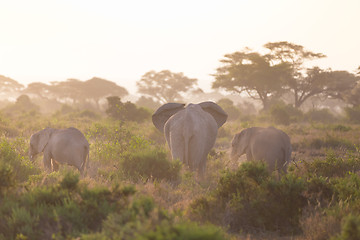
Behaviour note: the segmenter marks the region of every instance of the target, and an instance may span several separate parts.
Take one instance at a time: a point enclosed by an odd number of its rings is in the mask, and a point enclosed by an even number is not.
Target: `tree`
[[[139,108],[134,104],[130,102],[122,103],[120,98],[117,96],[109,96],[111,97],[107,97],[108,104],[108,108],[106,110],[107,115],[115,119],[123,121],[132,121],[141,122],[150,117],[151,115],[152,114],[145,109],[141,107]]]
[[[41,98],[49,98],[51,94],[50,91],[50,85],[43,83],[39,82],[36,82],[28,84],[27,88],[25,88],[22,92],[22,93],[27,94],[33,94],[38,96]]]
[[[286,85],[292,93],[294,97],[294,104],[295,108],[299,108],[308,98],[315,96],[319,96],[325,99],[330,98],[344,100],[344,94],[353,88],[356,80],[354,75],[344,71],[323,70],[318,67],[307,68],[304,66],[306,61],[320,59],[326,57],[326,55],[306,50],[303,46],[283,41],[281,42],[269,42],[263,46],[269,50],[268,57],[277,63],[286,63],[290,65],[291,73],[287,79],[286,77]]]
[[[354,107],[360,108],[360,65],[356,71],[356,84],[346,96],[344,97],[347,103],[351,104]]]
[[[10,78],[0,75],[0,97],[4,95],[7,99],[9,96],[12,96],[19,93],[24,86],[16,81]]]
[[[277,63],[272,59],[270,55],[262,55],[256,52],[251,52],[248,48],[243,51],[225,55],[225,59],[220,60],[223,66],[218,68],[216,74],[214,74],[216,80],[212,83],[212,88],[221,88],[227,91],[238,93],[240,94],[246,92],[251,98],[262,101],[264,109],[268,109],[272,99],[277,98],[283,94],[285,79],[289,76],[290,72],[289,64],[281,62]]]
[[[213,88],[223,88],[226,90],[240,93],[247,92],[250,97],[261,100],[265,109],[268,109],[270,102],[288,92],[292,93],[294,98],[294,107],[298,108],[309,98],[315,96],[319,96],[323,98],[334,98],[343,100],[345,95],[355,86],[356,80],[355,76],[345,71],[339,71],[323,70],[318,67],[308,68],[305,67],[305,62],[326,57],[323,53],[316,53],[306,50],[303,46],[283,41],[281,42],[270,42],[263,45],[267,52],[264,56],[259,53],[247,50],[225,55],[226,59],[220,61],[225,65],[217,69],[216,80],[213,84]]]
[[[119,96],[120,98],[125,96],[129,94],[127,90],[113,82],[109,81],[108,80],[96,77],[93,77],[93,78],[84,82],[83,89],[82,89],[85,94],[86,92],[86,97],[95,101],[97,107],[99,108],[99,101],[103,98],[110,96]]]
[[[217,101],[217,103],[218,105],[224,109],[224,110],[228,115],[228,121],[233,121],[239,118],[241,114],[239,108],[235,107],[233,101],[227,98],[223,98]]]
[[[99,101],[103,98],[113,95],[116,95],[122,97],[128,94],[127,90],[113,82],[103,79],[95,77],[91,79],[86,81],[82,81],[75,79],[69,79],[66,81],[56,82],[52,82],[51,85],[46,84],[42,83],[33,83],[29,84],[27,88],[22,92],[35,94],[43,98],[72,101],[72,103],[77,104],[84,103],[90,100],[99,108]]]
[[[168,70],[164,70],[160,72],[150,71],[144,74],[141,79],[137,82],[138,92],[144,94],[153,98],[157,101],[161,103],[174,102],[182,100],[182,94],[187,92],[194,88],[197,84],[197,79],[185,77],[182,73],[173,73]]]

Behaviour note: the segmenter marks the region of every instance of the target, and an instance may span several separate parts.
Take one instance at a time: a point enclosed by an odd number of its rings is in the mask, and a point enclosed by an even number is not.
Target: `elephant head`
[[[153,123],[157,129],[161,131],[162,132],[164,132],[164,126],[166,122],[167,122],[169,118],[178,112],[185,109],[185,104],[175,103],[167,103],[162,106],[153,114],[152,119]],[[202,109],[203,110],[208,113],[214,118],[217,123],[219,129],[226,121],[228,115],[225,113],[223,109],[213,102],[207,101],[208,102],[203,102],[198,104]]]
[[[247,128],[249,129],[245,129],[235,135],[232,141],[231,156],[231,158],[235,160],[236,159],[242,155],[245,154],[248,148],[250,140],[252,134],[253,128]]]
[[[51,136],[51,135],[54,131],[54,129],[50,128],[46,128],[32,135],[30,138],[29,158],[33,161],[35,156],[39,153],[43,151],[49,140]]]

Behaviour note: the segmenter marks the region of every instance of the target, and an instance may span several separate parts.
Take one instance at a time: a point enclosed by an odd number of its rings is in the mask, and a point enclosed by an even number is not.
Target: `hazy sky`
[[[315,63],[323,67],[330,67],[334,70],[354,71],[360,64],[360,0],[209,0],[125,0],[0,0],[0,74],[14,79],[24,84],[38,81],[42,82],[63,81],[69,78],[87,80],[95,76],[107,79],[127,88],[132,93],[137,92],[135,83],[142,75],[151,70],[159,71],[167,69],[173,72],[183,72],[186,76],[199,79],[200,86],[208,91],[213,80],[212,76],[224,54],[242,50],[247,47],[257,50],[266,42],[287,41],[302,45],[309,50],[326,54],[327,58]]]

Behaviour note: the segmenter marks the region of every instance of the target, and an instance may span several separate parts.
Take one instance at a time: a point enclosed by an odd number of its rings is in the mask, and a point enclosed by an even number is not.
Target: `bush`
[[[310,162],[304,162],[305,175],[313,176],[313,175],[325,177],[329,178],[336,177],[343,177],[350,172],[354,173],[360,170],[360,160],[359,156],[349,154],[347,159],[340,157],[336,156],[334,152],[330,151],[327,154],[325,159],[315,159]]]
[[[328,110],[330,109],[322,109],[318,110],[314,109],[307,112],[305,115],[306,120],[315,122],[330,123],[336,120],[335,116]]]
[[[180,171],[182,164],[178,161],[170,161],[168,160],[166,151],[160,148],[148,148],[140,151],[131,152],[125,155],[122,161],[121,165],[124,172],[128,177],[137,180],[141,178],[148,179],[155,179],[159,180],[163,179],[171,181],[177,180],[179,177]]]
[[[302,194],[305,189],[305,181],[293,175],[289,174],[284,176],[279,179],[275,176],[269,175],[265,164],[258,162],[247,162],[242,164],[238,170],[234,172],[225,172],[219,183],[218,188],[213,192],[213,196],[209,198],[201,198],[194,201],[191,205],[191,211],[194,216],[198,218],[216,223],[219,216],[222,218],[222,224],[230,226],[230,231],[246,231],[250,232],[259,230],[278,231],[282,233],[298,232],[300,228],[299,221],[301,214],[301,209],[305,206],[306,202]],[[215,208],[217,210],[210,210]]]
[[[239,118],[241,114],[239,108],[235,107],[232,100],[231,100],[227,98],[223,98],[223,99],[218,100],[217,104],[222,107],[224,111],[228,114],[228,121],[233,121]]]
[[[108,107],[106,111],[107,115],[115,119],[123,121],[131,121],[142,122],[146,119],[150,118],[151,114],[147,109],[141,107],[139,108],[134,104],[130,102],[122,103],[119,97],[115,96],[111,96],[113,97],[107,97],[108,105]]]
[[[270,115],[275,124],[279,124],[288,125],[293,122],[297,122],[301,120],[302,116],[303,115],[301,111],[295,108],[291,105],[286,105],[282,103],[279,104],[273,105],[272,105],[270,109]]]
[[[16,181],[14,176],[12,167],[10,165],[2,163],[0,163],[0,196],[8,190],[16,185]]]
[[[345,108],[346,118],[351,122],[356,123],[360,123],[360,106],[358,106],[356,107],[351,108],[349,107]]]
[[[101,231],[103,221],[112,213],[120,213],[128,211],[131,201],[134,214],[142,208],[149,212],[153,209],[150,201],[142,201],[138,198],[130,201],[130,196],[134,195],[135,191],[133,187],[126,187],[120,188],[116,186],[111,189],[103,187],[96,187],[90,188],[78,185],[78,175],[68,174],[59,182],[47,187],[36,187],[26,192],[15,194],[13,195],[9,194],[2,198],[0,208],[0,238],[7,239],[47,239],[70,239],[78,237],[82,233]]]
[[[15,147],[13,147],[11,143],[6,139],[0,139],[0,165],[3,173],[3,177],[8,173],[12,172],[13,177],[14,181],[22,183],[28,180],[30,175],[34,175],[40,173],[40,169],[35,167],[30,161],[31,160],[26,159],[17,152]],[[14,141],[15,144],[20,144],[16,141]]]
[[[338,236],[330,239],[335,240],[356,240],[360,239],[360,216],[355,216],[351,214],[345,218],[342,228],[340,236]]]

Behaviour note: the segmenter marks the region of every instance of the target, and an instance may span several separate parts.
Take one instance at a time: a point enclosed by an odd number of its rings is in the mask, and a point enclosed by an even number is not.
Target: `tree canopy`
[[[265,109],[268,108],[270,101],[274,98],[281,96],[286,77],[288,77],[290,71],[289,64],[280,62],[281,63],[274,63],[269,55],[262,55],[259,53],[250,51],[248,48],[243,51],[230,54],[226,54],[224,59],[220,60],[223,66],[218,68],[216,74],[214,74],[216,80],[212,83],[212,88],[221,88],[231,92],[240,93],[246,92],[251,98],[261,100]]]
[[[262,54],[246,49],[243,51],[225,55],[225,59],[220,60],[222,66],[217,69],[212,87],[226,89],[224,90],[240,93],[245,92],[251,97],[262,101],[264,109],[268,109],[271,101],[281,97],[287,93],[291,93],[294,99],[294,107],[298,108],[309,98],[315,96],[319,96],[323,98],[334,98],[344,100],[346,95],[356,86],[357,79],[355,75],[345,71],[333,71],[330,69],[324,70],[317,67],[307,68],[304,64],[308,61],[327,57],[321,53],[316,53],[306,50],[303,46],[283,41],[284,42],[269,42],[264,45],[266,53]]]
[[[21,91],[24,87],[23,85],[12,79],[4,76],[2,75],[0,75],[0,97],[3,96],[7,97],[10,95],[14,95],[12,94]]]
[[[177,101],[181,101],[183,97],[182,94],[194,89],[197,84],[197,79],[193,78],[188,78],[182,73],[174,73],[168,70],[164,70],[159,72],[151,71],[145,73],[142,77],[137,83],[138,92],[146,95],[161,103],[173,102]]]
[[[113,82],[103,79],[95,77],[91,79],[86,81],[82,81],[75,79],[69,79],[66,81],[56,82],[52,82],[50,85],[42,83],[33,83],[29,84],[27,88],[23,92],[25,93],[34,94],[42,98],[53,98],[66,100],[70,100],[76,104],[85,102],[89,100],[93,101],[99,108],[99,103],[100,99],[110,96],[114,95],[122,97],[127,95],[128,91],[124,88],[120,86]]]

